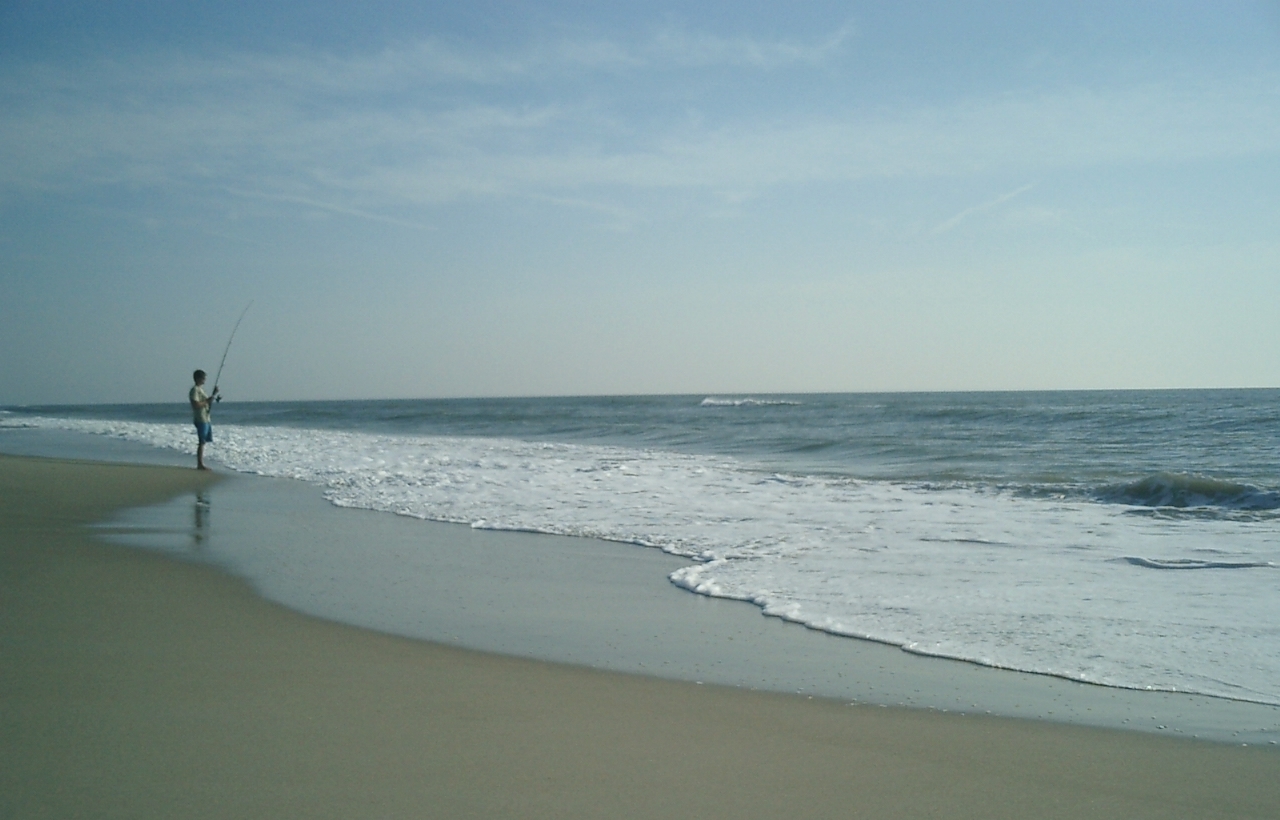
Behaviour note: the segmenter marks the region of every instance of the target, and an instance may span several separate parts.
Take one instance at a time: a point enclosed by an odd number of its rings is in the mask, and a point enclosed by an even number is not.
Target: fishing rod
[[[211,396],[212,395],[217,402],[221,402],[221,397],[218,393],[218,383],[230,348],[235,335],[244,317],[253,303],[252,299],[243,310],[234,326],[225,348],[215,379]]]

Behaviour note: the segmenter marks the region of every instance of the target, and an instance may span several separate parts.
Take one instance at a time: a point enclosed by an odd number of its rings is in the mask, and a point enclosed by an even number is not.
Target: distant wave
[[[20,418],[0,418],[0,429],[37,429],[40,425],[23,420]],[[0,416],[8,416],[13,415],[8,411],[0,410]]]
[[[1208,507],[1252,511],[1280,509],[1280,492],[1261,489],[1250,485],[1188,474],[1158,473],[1130,483],[1106,487],[1099,494],[1100,501],[1146,507],[1199,508]]]
[[[739,399],[708,397],[702,400],[699,406],[709,407],[769,406],[801,406],[801,402],[793,400],[744,398]]]
[[[1226,561],[1214,561],[1190,559],[1153,559],[1131,556],[1126,556],[1122,560],[1133,565],[1152,569],[1171,570],[1222,569],[1274,568],[1270,562]]]

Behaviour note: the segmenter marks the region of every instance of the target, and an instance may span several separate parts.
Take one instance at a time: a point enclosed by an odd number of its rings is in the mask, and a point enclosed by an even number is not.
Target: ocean
[[[491,529],[559,534],[656,548],[689,560],[669,576],[672,584],[693,594],[754,602],[764,613],[836,635],[872,640],[917,653],[1121,688],[1191,693],[1280,706],[1280,391],[1276,390],[603,397],[235,403],[217,404],[211,459],[235,471],[312,482],[334,505]],[[195,441],[185,401],[159,405],[12,407],[0,412],[0,427],[74,431],[193,453]]]

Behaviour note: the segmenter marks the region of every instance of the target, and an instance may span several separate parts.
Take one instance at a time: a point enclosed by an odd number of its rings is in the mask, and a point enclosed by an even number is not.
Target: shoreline
[[[382,634],[308,617],[262,599],[243,581],[198,563],[98,542],[87,526],[116,504],[152,501],[210,486],[195,470],[68,462],[0,456],[0,541],[5,596],[3,694],[0,807],[6,816],[195,817],[298,815],[322,817],[405,816],[639,817],[675,816],[826,817],[855,812],[874,817],[1267,817],[1280,797],[1280,759],[1273,751],[1042,722],[887,708],[635,676],[475,652]]]

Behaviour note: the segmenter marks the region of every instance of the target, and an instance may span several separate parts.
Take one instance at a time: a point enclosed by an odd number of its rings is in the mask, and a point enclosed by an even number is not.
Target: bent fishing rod
[[[252,299],[243,310],[234,326],[225,348],[215,379],[211,395],[216,402],[220,402],[222,398],[218,393],[218,383],[234,337],[244,317],[253,303]]]

